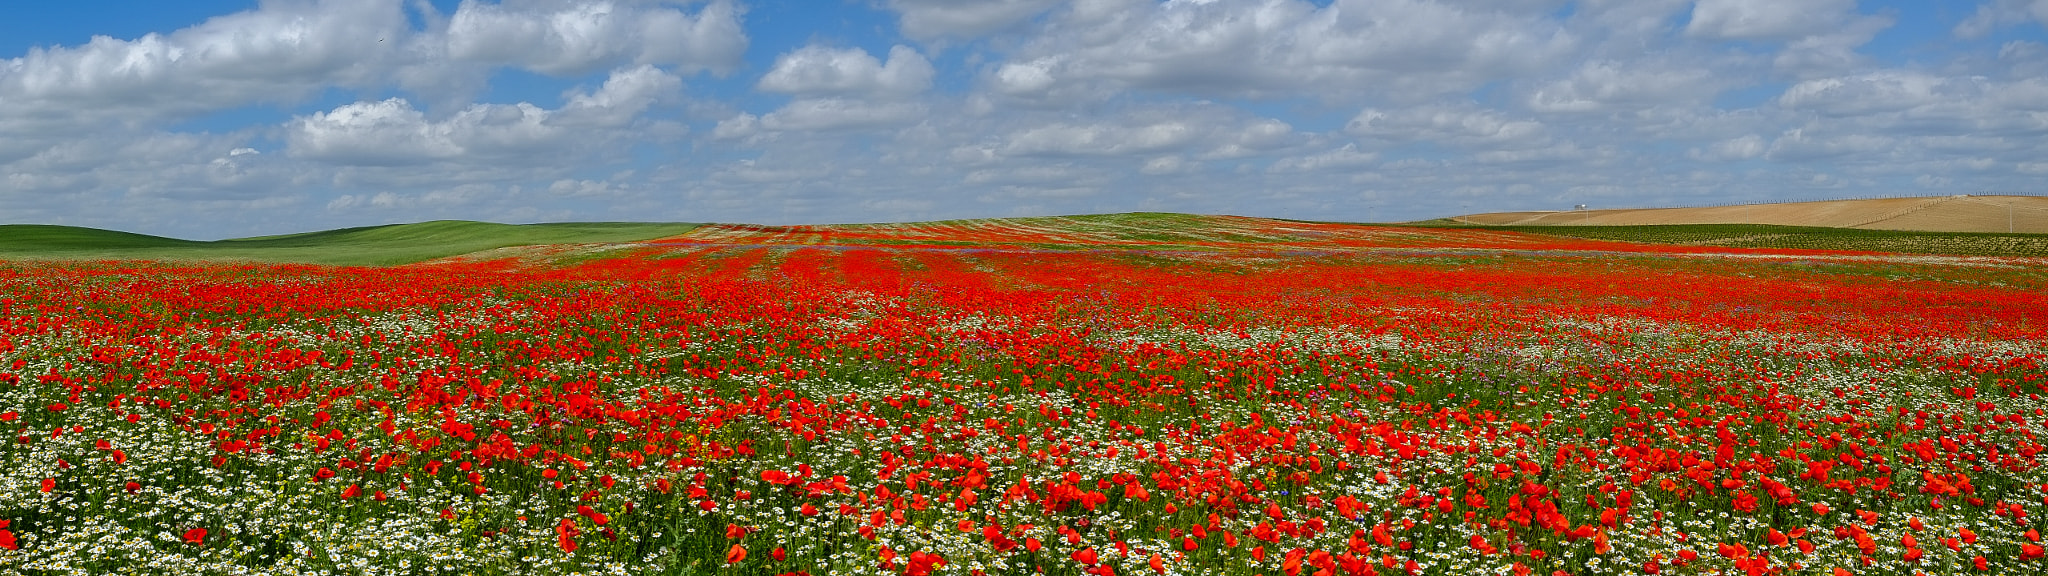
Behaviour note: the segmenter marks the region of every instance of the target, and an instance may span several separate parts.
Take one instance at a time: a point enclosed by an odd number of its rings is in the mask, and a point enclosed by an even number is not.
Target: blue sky
[[[1476,211],[1689,205],[1873,196],[2048,192],[2048,0],[1884,2],[1846,0],[909,0],[668,2],[636,0],[142,2],[136,1],[17,2],[0,22],[0,222],[73,224],[192,238],[219,238],[444,218],[521,222],[591,220],[834,223],[1156,210],[1350,221],[1412,220]]]

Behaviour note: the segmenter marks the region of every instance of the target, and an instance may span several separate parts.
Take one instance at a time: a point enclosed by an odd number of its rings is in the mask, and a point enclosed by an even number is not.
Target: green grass
[[[378,266],[410,263],[504,247],[555,244],[630,242],[684,234],[698,225],[679,223],[558,223],[515,225],[465,221],[436,221],[419,223],[351,228],[305,233],[203,242],[77,227],[41,225],[0,225],[0,259],[245,261]]]
[[[1428,221],[1414,224],[1423,227],[1498,230],[1564,237],[1659,244],[1761,248],[1830,250],[1977,256],[2048,256],[2048,234],[1963,233],[1874,230],[1843,228],[1731,224],[1613,226],[1489,226]]]

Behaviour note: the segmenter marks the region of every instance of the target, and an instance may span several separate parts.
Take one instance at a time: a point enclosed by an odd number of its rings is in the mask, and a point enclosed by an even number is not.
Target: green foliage
[[[683,234],[698,225],[677,223],[556,223],[515,225],[465,221],[436,221],[419,223],[351,228],[296,234],[201,242],[78,227],[41,225],[0,225],[0,259],[253,261],[341,265],[398,265],[504,247],[556,244],[634,242]]]

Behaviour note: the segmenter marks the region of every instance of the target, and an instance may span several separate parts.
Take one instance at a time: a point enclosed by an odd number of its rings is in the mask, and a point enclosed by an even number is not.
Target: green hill
[[[351,228],[295,234],[201,242],[79,227],[43,225],[0,225],[0,259],[259,261],[341,265],[395,265],[512,246],[559,244],[635,242],[683,234],[698,225],[679,223],[557,223],[514,225],[466,221],[436,221],[419,223]]]

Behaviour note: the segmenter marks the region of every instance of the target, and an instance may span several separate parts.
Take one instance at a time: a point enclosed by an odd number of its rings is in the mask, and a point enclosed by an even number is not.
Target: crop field
[[[66,260],[0,261],[0,516],[0,574],[457,574],[1008,575],[2042,574],[2048,570],[2039,527],[2048,509],[2048,259],[1645,244],[1478,229],[1343,225],[1226,217],[1131,215],[817,227],[707,225],[627,243],[508,247],[397,266]]]
[[[1745,224],[1684,224],[1680,225],[1594,226],[1488,226],[1479,228],[1586,239],[1661,244],[1753,248],[1886,252],[1922,254],[2048,257],[2048,234],[2017,234],[1909,231]],[[1454,223],[1454,227],[1472,227]]]

